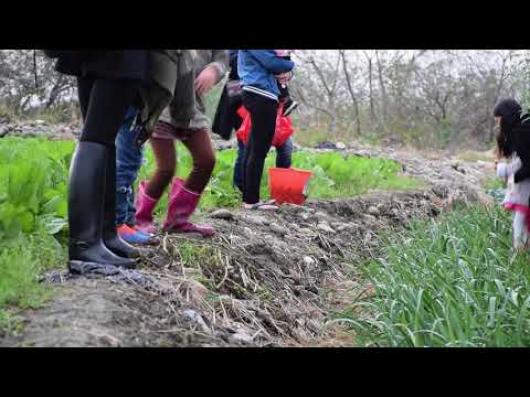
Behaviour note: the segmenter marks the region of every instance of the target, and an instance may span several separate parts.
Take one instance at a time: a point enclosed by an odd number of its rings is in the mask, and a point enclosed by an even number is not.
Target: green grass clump
[[[389,237],[383,258],[372,261],[367,268],[367,276],[375,286],[375,295],[367,300],[355,304],[350,313],[363,313],[349,316],[357,333],[366,343],[389,346],[441,346],[498,347],[530,345],[530,275],[529,254],[513,254],[511,247],[511,225],[509,214],[501,208],[474,207],[455,211],[434,222],[417,222],[406,232]]]
[[[44,271],[65,263],[66,259],[66,248],[55,238],[45,231],[41,231],[28,235],[21,234],[16,238],[0,243],[0,329],[10,323],[10,308],[16,307],[21,308],[35,308],[40,306],[50,294],[50,290],[39,283],[38,277]]]

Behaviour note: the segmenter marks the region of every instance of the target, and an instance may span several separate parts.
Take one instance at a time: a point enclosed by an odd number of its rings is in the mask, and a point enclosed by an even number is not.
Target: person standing
[[[137,198],[136,220],[138,229],[153,234],[156,230],[153,224],[153,212],[166,188],[171,184],[168,211],[162,230],[169,233],[197,233],[205,237],[212,236],[215,232],[211,226],[195,224],[190,221],[190,217],[197,208],[201,196],[210,179],[215,163],[215,155],[209,134],[210,122],[205,114],[205,109],[203,97],[213,86],[222,80],[228,68],[228,54],[226,50],[186,50],[179,63],[179,72],[174,99],[165,111],[157,124],[150,140],[156,162],[155,172],[149,180],[140,182]],[[187,179],[174,178],[176,167],[176,155],[175,140],[180,140],[189,151],[193,161],[192,169]]]
[[[135,105],[142,109],[142,130],[148,135],[163,108],[172,98],[174,83],[175,53],[170,50],[117,50],[113,51],[45,51],[47,55],[57,59],[56,71],[77,77],[79,100],[84,123],[82,133],[71,162],[68,191],[69,255],[68,267],[71,272],[81,273],[95,267],[108,265],[133,269],[140,251],[121,239],[116,232],[116,153],[115,142],[116,136],[129,108]]]
[[[294,69],[294,62],[283,58],[277,54],[275,50],[239,50],[238,55],[238,73],[242,81],[243,99],[243,106],[249,111],[252,125],[248,145],[245,151],[243,179],[243,208],[254,210],[276,210],[277,206],[260,201],[260,187],[265,159],[271,146],[275,131],[279,92],[277,75],[282,78]]]

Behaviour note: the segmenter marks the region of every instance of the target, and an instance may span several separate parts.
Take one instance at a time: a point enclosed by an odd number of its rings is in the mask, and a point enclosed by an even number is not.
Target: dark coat
[[[148,74],[148,50],[110,50],[108,51],[47,51],[48,54],[57,58],[55,67],[58,72],[69,75],[78,76],[84,76],[91,75],[98,77],[117,79],[132,79],[146,81]]]
[[[217,107],[212,126],[212,132],[218,135],[225,140],[231,140],[232,132],[240,127],[242,120],[237,113],[237,111],[242,105],[242,95],[230,96],[228,92],[227,85],[235,81],[239,81],[239,77],[237,68],[238,54],[238,50],[229,50],[229,59],[230,71],[228,80],[224,87]]]
[[[171,101],[175,89],[176,79],[177,61],[179,50],[116,50],[94,51],[64,51],[44,50],[47,55],[57,59],[55,67],[59,73],[81,77],[92,76],[97,78],[126,79],[138,80],[142,82],[139,96],[143,105],[140,118],[147,132],[151,132],[162,111]]]
[[[242,120],[237,113],[237,111],[242,105],[242,97],[239,95],[231,97],[228,95],[228,91],[226,85],[224,86],[215,114],[212,126],[212,132],[218,135],[225,140],[230,140],[232,136],[232,132],[240,127]]]

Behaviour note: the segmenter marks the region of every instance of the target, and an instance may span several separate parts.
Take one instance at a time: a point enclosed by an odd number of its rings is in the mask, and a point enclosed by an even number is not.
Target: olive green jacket
[[[144,105],[140,117],[143,124],[147,132],[151,133],[162,112],[172,100],[175,90],[177,78],[177,68],[182,50],[160,50],[158,51],[149,51],[148,72],[148,83],[141,88],[140,94]]]
[[[178,128],[187,129],[199,129],[210,128],[210,120],[206,117],[205,112],[204,98],[196,94],[194,86],[196,78],[202,70],[209,66],[217,68],[218,74],[216,83],[220,82],[224,77],[228,69],[229,59],[227,50],[183,50],[178,53],[178,58],[175,78],[176,82],[175,86],[174,95],[169,105],[161,114],[160,120],[167,122]]]

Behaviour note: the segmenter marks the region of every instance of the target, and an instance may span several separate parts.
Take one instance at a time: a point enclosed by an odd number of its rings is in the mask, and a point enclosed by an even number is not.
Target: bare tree
[[[354,110],[354,117],[356,128],[357,135],[361,136],[361,124],[359,104],[356,93],[354,91],[352,83],[351,75],[349,70],[345,52],[345,50],[340,50],[339,53],[340,57],[342,60],[342,66],[346,81],[349,94],[353,104]]]
[[[335,50],[335,54],[325,57],[316,57],[312,52],[307,52],[299,57],[301,64],[306,66],[310,69],[302,72],[296,79],[297,84],[293,85],[296,93],[302,102],[308,106],[327,115],[330,120],[330,132],[333,133],[337,126],[338,110],[336,105],[339,74],[340,58]],[[321,101],[323,96],[326,101]],[[333,55],[337,57],[333,61]]]
[[[296,66],[295,77],[291,84],[291,91],[303,105],[293,115],[298,128],[312,129],[329,135],[330,139],[396,138],[401,141],[419,146],[426,145],[452,149],[464,145],[472,147],[487,147],[493,140],[492,106],[503,96],[512,96],[530,107],[530,95],[527,87],[530,83],[530,51],[482,50],[478,51],[448,50],[300,50],[295,53]],[[53,71],[53,61],[43,56],[39,50],[0,50],[0,109],[2,117],[21,116],[27,117],[48,111],[66,118],[77,112],[75,80]]]

